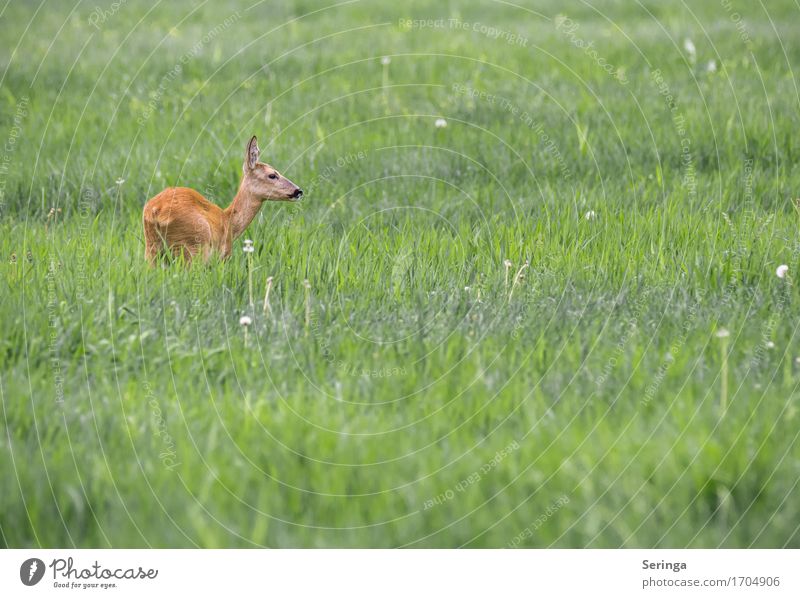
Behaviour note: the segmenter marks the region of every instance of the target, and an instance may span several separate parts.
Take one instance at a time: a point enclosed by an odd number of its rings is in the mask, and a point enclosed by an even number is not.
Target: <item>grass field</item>
[[[0,544],[10,547],[750,547],[800,547],[800,344],[798,340],[800,241],[794,198],[800,195],[800,95],[793,68],[800,66],[800,20],[795,2],[537,2],[534,9],[503,2],[350,1],[122,3],[69,1],[6,2],[0,10],[0,183],[1,331]],[[257,249],[246,255],[238,239],[231,260],[206,267],[151,269],[144,264],[140,213],[146,200],[168,185],[190,186],[226,206],[238,187],[245,143],[258,134],[263,158],[307,191],[302,203],[267,203],[245,234]],[[268,276],[274,277],[268,313],[262,307]]]

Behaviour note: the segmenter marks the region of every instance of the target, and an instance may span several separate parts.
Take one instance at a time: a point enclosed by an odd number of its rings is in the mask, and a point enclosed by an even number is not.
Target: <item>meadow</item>
[[[21,547],[800,547],[800,344],[797,340],[800,170],[799,111],[800,22],[796,2],[513,1],[173,2],[66,0],[40,3],[6,2],[0,10],[0,406],[0,545]],[[144,261],[140,211],[146,200],[168,185],[191,186],[222,206],[236,193],[247,139],[258,134],[263,158],[306,190],[302,203],[266,203],[226,263],[149,269]]]

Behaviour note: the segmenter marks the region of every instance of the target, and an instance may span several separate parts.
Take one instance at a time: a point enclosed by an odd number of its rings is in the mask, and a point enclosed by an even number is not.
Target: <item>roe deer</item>
[[[147,202],[143,210],[143,220],[145,244],[145,258],[154,266],[160,256],[169,253],[176,257],[182,254],[188,263],[198,254],[206,261],[213,252],[218,252],[223,260],[230,256],[233,239],[241,235],[256,215],[265,200],[294,201],[302,197],[302,190],[267,164],[258,161],[260,151],[253,135],[247,146],[243,168],[243,176],[238,191],[230,205],[224,209],[208,201],[198,192],[190,188],[178,187],[166,188]]]

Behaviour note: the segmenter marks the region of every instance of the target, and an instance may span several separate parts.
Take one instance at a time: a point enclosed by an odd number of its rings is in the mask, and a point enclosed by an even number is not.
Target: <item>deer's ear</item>
[[[245,158],[245,165],[248,169],[252,169],[256,166],[260,154],[260,150],[258,146],[256,136],[253,136],[250,140],[247,147]]]

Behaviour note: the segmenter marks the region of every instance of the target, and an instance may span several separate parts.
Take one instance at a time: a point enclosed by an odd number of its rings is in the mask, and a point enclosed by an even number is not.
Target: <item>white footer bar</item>
[[[800,550],[399,550],[25,550],[0,550],[0,596],[166,596],[185,595],[187,591],[234,596],[239,595],[420,598],[431,596],[463,597],[495,595],[522,596],[719,596],[766,597],[800,596]]]

